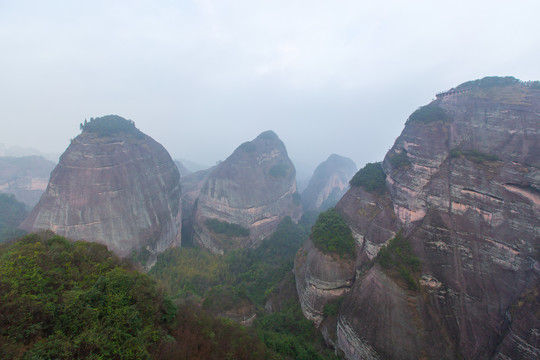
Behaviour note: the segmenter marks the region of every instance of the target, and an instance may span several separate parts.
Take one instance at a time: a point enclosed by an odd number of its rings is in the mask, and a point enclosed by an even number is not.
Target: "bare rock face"
[[[296,286],[302,309],[305,316],[319,326],[324,318],[323,313],[324,305],[345,295],[350,289],[354,281],[355,273],[355,265],[354,261],[341,259],[337,255],[325,254],[315,247],[311,239],[308,239],[298,253],[295,259],[295,266]]]
[[[438,96],[436,100],[412,114],[402,132],[382,164],[385,180],[383,193],[370,193],[354,185],[336,207],[350,226],[361,249],[357,256],[357,276],[340,309],[336,330],[338,347],[348,359],[411,359],[426,358],[449,359],[536,358],[540,351],[538,303],[531,294],[538,294],[540,223],[540,83],[520,83],[514,78],[487,78],[464,84]],[[400,228],[420,261],[420,270],[416,277],[417,289],[411,290],[372,260],[380,249]]]
[[[284,217],[289,216],[296,221],[301,217],[300,202],[296,193],[295,169],[287,154],[285,146],[273,131],[265,131],[252,141],[242,144],[228,158],[213,169],[202,188],[197,201],[193,224],[194,242],[217,253],[222,253],[232,249],[258,246],[263,239],[271,234]],[[224,232],[209,226],[208,220],[217,221],[226,227],[242,231]]]
[[[51,171],[56,167],[54,163],[40,156],[36,156],[10,157],[0,157],[0,192],[13,194],[18,200],[33,208],[36,205],[47,186]]]
[[[327,160],[322,163],[316,168],[312,177],[307,187],[302,193],[302,202],[305,210],[325,210],[330,207],[334,206],[347,190],[349,186],[349,181],[357,170],[355,163],[351,159],[334,154],[332,154]]]
[[[532,360],[540,358],[540,348],[536,345],[540,339],[540,282],[525,292],[511,308],[507,315],[509,323],[511,321],[510,330],[506,334],[502,341],[494,358],[499,360],[512,359],[521,359]]]
[[[75,239],[81,239],[103,243],[120,256],[128,256],[133,249],[145,248],[154,253],[163,251],[169,247],[180,245],[181,206],[180,199],[180,179],[178,170],[167,151],[153,139],[136,129],[133,123],[118,116],[112,115],[95,119],[85,125],[82,133],[73,140],[51,175],[47,189],[30,215],[20,227],[30,232],[48,228],[60,235]]]

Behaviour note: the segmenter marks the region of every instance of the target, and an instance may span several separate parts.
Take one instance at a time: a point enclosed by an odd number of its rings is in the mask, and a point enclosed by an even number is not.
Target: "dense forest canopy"
[[[6,241],[13,239],[25,233],[22,230],[16,229],[29,213],[24,203],[17,201],[14,195],[8,194],[0,193],[0,243]]]
[[[170,249],[161,255],[149,276],[136,271],[128,259],[119,259],[102,245],[80,241],[74,242],[50,232],[27,235],[17,241],[0,245],[0,358],[19,359],[33,358],[54,359],[98,358],[141,359],[333,359],[334,355],[327,349],[312,323],[304,318],[297,299],[291,272],[295,254],[307,236],[307,230],[286,217],[272,236],[255,249],[239,250],[225,256],[214,255],[202,249],[186,248]],[[248,304],[256,309],[257,319],[251,328],[246,328],[232,321],[215,317],[223,311],[234,310],[240,304]],[[277,296],[285,289],[292,295],[281,299],[278,311],[268,314],[264,309],[268,297]],[[174,296],[174,302],[167,297],[167,292]]]
[[[73,242],[49,232],[40,234],[31,234],[14,243],[2,245],[0,255],[0,357],[8,359],[27,358],[55,359],[90,358],[148,359],[152,348],[167,334],[167,328],[175,321],[176,311],[174,305],[165,299],[157,290],[154,282],[147,276],[131,269],[129,265],[116,257],[101,244],[82,242]]]
[[[224,256],[212,254],[205,250],[193,248],[176,248],[170,249],[159,255],[157,263],[148,274],[154,278],[178,301],[194,301],[202,304],[202,308],[216,315],[237,312],[239,308],[251,308],[257,314],[252,328],[267,347],[275,352],[279,359],[335,359],[333,353],[323,345],[323,340],[311,322],[304,318],[299,304],[291,271],[296,253],[306,239],[312,224],[309,219],[302,219],[300,225],[293,223],[290,217],[285,217],[271,237],[263,241],[260,246],[254,249],[238,249]],[[280,299],[279,311],[268,313],[265,309],[267,302],[274,297]]]

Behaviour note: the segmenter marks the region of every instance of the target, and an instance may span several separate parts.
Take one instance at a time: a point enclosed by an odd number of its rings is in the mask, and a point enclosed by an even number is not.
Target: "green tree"
[[[0,347],[0,358],[18,359],[23,358],[58,359],[89,358],[149,359],[151,348],[159,343],[174,320],[174,307],[157,290],[154,282],[147,276],[131,269],[129,265],[111,254],[103,245],[81,242],[73,242],[51,233],[26,235],[20,241],[0,246]]]
[[[312,229],[310,237],[316,247],[320,250],[326,253],[334,253],[344,258],[353,258],[355,255],[355,242],[350,229],[341,216],[333,207],[325,212],[321,213]]]
[[[383,170],[380,162],[375,163],[370,163],[366,164],[363,168],[358,171],[349,182],[351,186],[363,187],[366,191],[373,193],[382,193],[386,190],[385,183],[386,179],[386,175]]]
[[[403,236],[401,232],[398,232],[394,238],[389,241],[389,243],[381,248],[375,260],[377,262],[394,277],[404,281],[409,289],[414,290],[418,288],[418,277],[420,269],[420,259],[414,255],[410,242]]]
[[[17,201],[14,195],[8,194],[0,193],[0,243],[6,241],[13,239],[24,234],[24,232],[17,229],[21,222],[25,219],[28,214],[28,212],[24,203]]]

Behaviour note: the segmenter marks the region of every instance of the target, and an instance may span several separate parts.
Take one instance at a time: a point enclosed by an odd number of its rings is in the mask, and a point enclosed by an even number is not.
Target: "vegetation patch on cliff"
[[[216,219],[206,219],[204,223],[208,229],[212,232],[216,234],[222,234],[231,237],[242,237],[249,236],[249,229],[242,227],[241,225],[230,223]]]
[[[245,142],[239,146],[239,149],[249,153],[255,152],[257,150],[257,146],[252,142]]]
[[[396,169],[402,168],[406,168],[410,166],[411,162],[408,157],[407,152],[404,148],[399,152],[395,152],[390,155],[389,154],[388,160],[393,168]]]
[[[131,120],[127,120],[119,116],[115,115],[109,115],[104,117],[96,118],[90,118],[90,121],[86,121],[80,124],[80,129],[86,132],[90,132],[95,133],[101,136],[115,135],[121,132],[134,135],[137,137],[143,137],[143,133],[135,127],[135,123]]]
[[[533,315],[538,319],[540,319],[540,282],[538,282],[522,294],[518,300],[511,308],[511,313],[514,314],[519,311],[525,309],[523,308],[529,309],[528,313]]]
[[[514,77],[509,76],[505,77],[493,76],[489,76],[481,79],[466,82],[462,84],[457,87],[458,90],[464,89],[477,88],[484,88],[482,89],[497,87],[501,87],[506,86],[515,85],[520,83],[520,81]]]
[[[420,107],[414,112],[410,116],[406,122],[406,124],[413,123],[421,123],[426,124],[439,121],[446,122],[451,120],[451,117],[439,106],[435,103],[432,103],[425,106]]]
[[[381,248],[375,259],[390,275],[404,281],[408,288],[412,290],[418,289],[418,279],[420,268],[420,259],[414,255],[409,241],[402,236],[401,232],[398,232],[394,238],[389,241],[389,243]]]
[[[323,315],[326,317],[332,316],[336,316],[338,314],[341,304],[343,301],[344,297],[342,296],[331,301],[324,305],[323,310]]]
[[[269,169],[269,174],[271,177],[278,178],[284,178],[287,176],[289,168],[286,164],[276,164]]]
[[[501,160],[497,156],[489,154],[484,153],[476,150],[464,150],[455,148],[450,151],[450,158],[454,159],[461,158],[465,158],[470,161],[480,164],[487,162],[495,162]]]
[[[380,162],[375,163],[370,163],[366,164],[363,168],[358,171],[349,182],[350,185],[364,188],[367,191],[373,193],[383,193],[386,189],[385,183],[386,179],[386,175],[383,170]]]
[[[501,102],[506,104],[531,105],[529,97],[531,95],[531,91],[537,91],[540,87],[540,82],[536,81],[524,82],[512,77],[503,77],[491,76],[476,80],[467,82],[458,86],[455,90],[466,90],[470,91],[470,96],[476,99],[492,102]]]
[[[325,212],[321,213],[312,229],[310,237],[316,247],[325,253],[334,253],[344,258],[354,258],[355,254],[355,242],[350,229],[341,216],[333,207]]]

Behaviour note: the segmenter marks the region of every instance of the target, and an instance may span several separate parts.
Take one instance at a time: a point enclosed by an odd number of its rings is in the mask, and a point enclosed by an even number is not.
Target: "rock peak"
[[[211,172],[201,189],[194,218],[194,240],[201,245],[215,252],[222,253],[236,248],[255,247],[275,230],[280,221],[287,215],[297,221],[301,214],[300,200],[296,193],[295,168],[288,156],[285,146],[273,131],[266,131],[253,140],[242,144],[224,161]],[[216,221],[222,222],[221,227],[240,228],[246,229],[230,236],[220,233],[220,229],[211,224]]]
[[[256,139],[262,139],[272,141],[280,140],[277,134],[273,131],[271,130],[267,130],[258,135]]]
[[[62,155],[58,164],[52,172],[47,189],[30,215],[20,227],[31,232],[48,228],[60,235],[71,238],[103,243],[120,256],[129,256],[132,250],[144,248],[152,253],[160,252],[171,246],[180,245],[180,178],[178,170],[167,151],[159,143],[135,128],[134,123],[114,115],[90,120],[83,125],[83,132],[73,140],[68,148]]]

